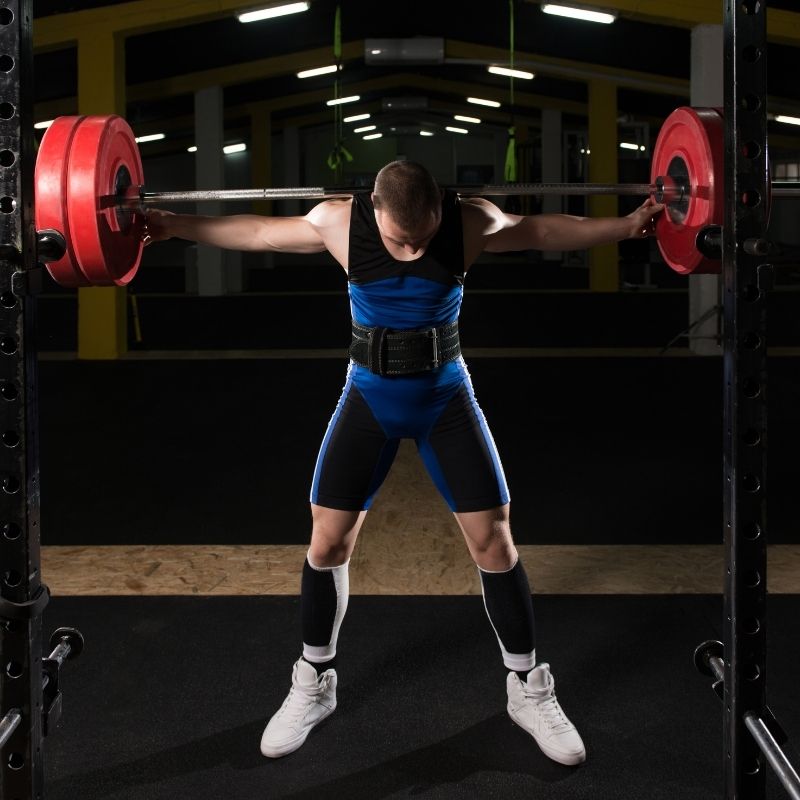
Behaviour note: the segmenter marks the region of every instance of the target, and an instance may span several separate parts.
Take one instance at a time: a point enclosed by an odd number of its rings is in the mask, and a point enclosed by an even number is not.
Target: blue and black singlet
[[[432,370],[410,375],[381,376],[351,361],[343,392],[328,426],[317,460],[311,491],[311,502],[326,507],[345,510],[367,509],[386,476],[402,438],[413,438],[431,477],[452,511],[462,512],[484,510],[506,504],[509,495],[499,456],[483,413],[477,403],[463,357],[459,357]],[[398,261],[391,256],[380,237],[369,192],[353,195],[348,258],[348,286],[353,320],[360,325],[410,331],[444,325],[458,319],[463,293],[464,267],[463,236],[460,201],[454,191],[443,194],[441,226],[421,257],[411,261]]]

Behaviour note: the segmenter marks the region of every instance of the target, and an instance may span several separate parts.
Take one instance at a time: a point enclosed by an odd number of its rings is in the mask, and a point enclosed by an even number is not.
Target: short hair
[[[419,163],[404,160],[390,162],[379,171],[375,180],[373,202],[375,208],[389,214],[398,226],[407,231],[414,231],[425,225],[429,224],[431,215],[438,216],[441,212],[441,195],[439,187],[430,172]]]

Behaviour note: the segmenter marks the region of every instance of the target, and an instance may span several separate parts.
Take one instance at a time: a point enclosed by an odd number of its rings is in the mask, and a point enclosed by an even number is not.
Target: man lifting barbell
[[[466,272],[483,251],[574,250],[653,234],[655,217],[665,208],[650,197],[630,215],[617,218],[587,218],[556,214],[522,216],[505,213],[483,197],[461,197],[453,190],[441,190],[424,166],[396,160],[379,171],[372,191],[320,202],[306,216],[280,217],[237,215],[218,217],[177,214],[155,209],[146,212],[142,236],[147,244],[175,237],[229,249],[302,253],[330,252],[347,273],[352,315],[352,339],[346,383],[323,440],[314,471],[310,495],[312,522],[311,540],[301,577],[302,656],[294,663],[290,693],[264,730],[260,748],[265,756],[280,757],[299,749],[312,729],[335,710],[337,678],[335,664],[337,639],[348,601],[348,564],[363,520],[392,463],[401,438],[414,438],[428,472],[455,516],[478,569],[486,611],[497,637],[507,674],[508,711],[512,719],[532,736],[545,754],[561,764],[574,765],[586,759],[583,741],[556,698],[550,665],[537,660],[531,589],[510,532],[509,494],[497,449],[476,398],[460,349],[457,324]]]

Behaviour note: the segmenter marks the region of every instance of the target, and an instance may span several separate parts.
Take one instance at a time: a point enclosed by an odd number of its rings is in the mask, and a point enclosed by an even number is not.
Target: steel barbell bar
[[[296,187],[146,192],[141,186],[139,193],[105,198],[103,202],[123,206],[164,204],[186,202],[222,202],[233,201],[325,199],[348,197],[360,192],[370,191],[371,187],[356,188],[350,187]],[[658,182],[650,184],[550,183],[514,183],[498,185],[455,185],[442,187],[456,192],[462,196],[524,196],[531,195],[588,196],[653,196],[660,202],[678,201],[690,195],[692,187],[679,184],[668,186]],[[800,196],[800,181],[772,182],[772,196]]]
[[[66,286],[125,285],[133,278],[141,261],[145,206],[180,202],[276,200],[280,199],[311,200],[351,196],[370,187],[303,187],[161,192],[146,192],[140,153],[130,126],[121,116],[61,116],[49,127],[41,141],[36,165],[35,186],[36,230],[62,233],[66,246],[62,256],[45,263],[55,281]],[[662,126],[653,149],[650,183],[632,184],[552,183],[522,183],[447,187],[465,196],[554,195],[650,195],[668,207],[656,220],[656,241],[666,263],[678,273],[719,272],[720,262],[698,244],[702,231],[723,224],[724,122],[718,109],[681,107],[671,113]],[[762,202],[767,207],[772,196],[800,195],[800,183],[774,183],[769,197],[761,198],[748,191],[747,204]]]

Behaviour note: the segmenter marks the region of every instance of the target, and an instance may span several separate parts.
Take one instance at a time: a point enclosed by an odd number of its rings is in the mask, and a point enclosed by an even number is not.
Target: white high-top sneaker
[[[554,691],[554,679],[547,664],[543,663],[538,665],[528,673],[527,681],[523,683],[515,672],[509,672],[507,679],[508,702],[507,709],[512,720],[532,735],[539,747],[549,758],[566,765],[575,765],[584,761],[586,757],[585,747],[575,727],[565,715],[556,698]]]
[[[336,707],[336,694],[337,676],[334,669],[328,669],[318,677],[314,666],[300,658],[294,665],[292,676],[292,686],[283,704],[270,720],[262,736],[261,743],[261,751],[263,755],[274,758],[281,757],[297,750],[305,741],[311,730],[334,711]]]

